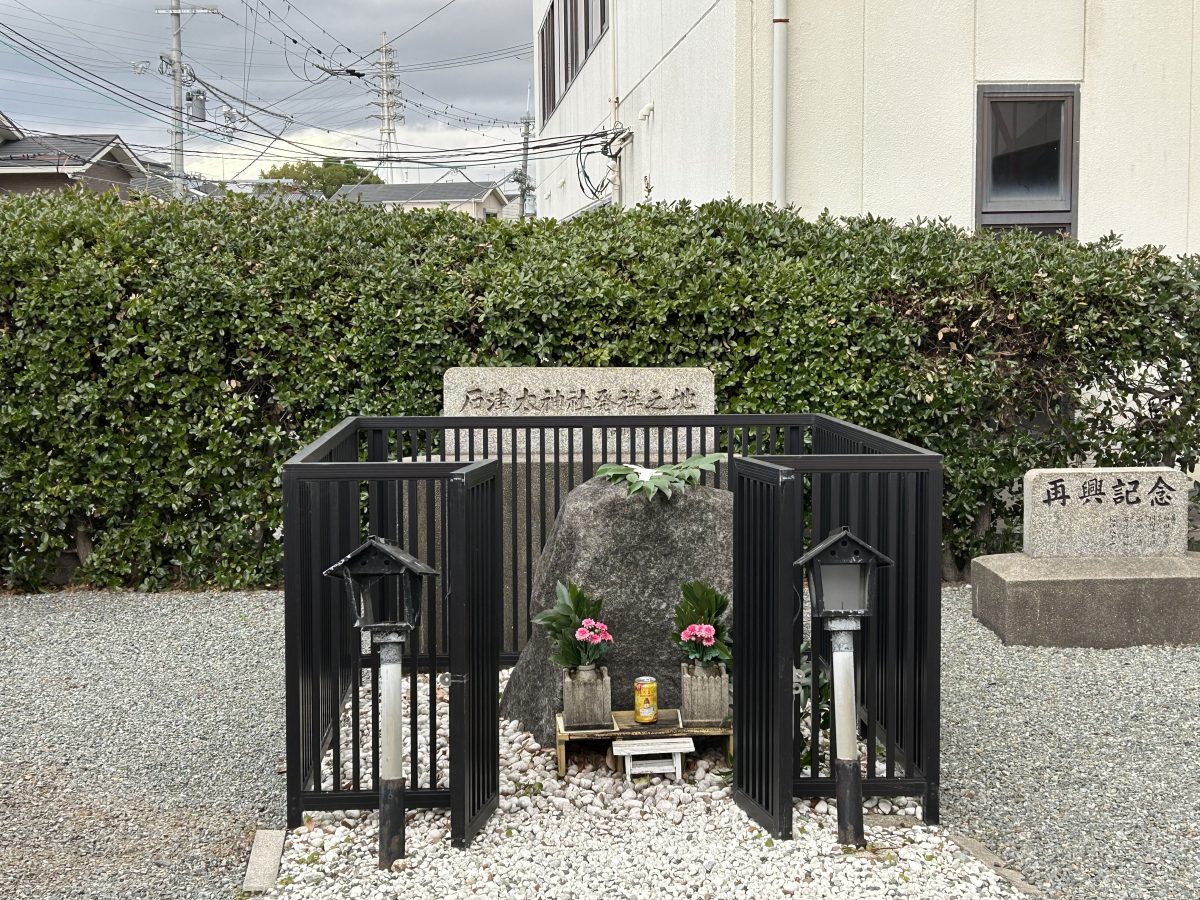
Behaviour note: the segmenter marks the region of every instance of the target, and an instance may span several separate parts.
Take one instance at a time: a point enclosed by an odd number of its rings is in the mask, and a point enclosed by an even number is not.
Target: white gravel
[[[376,868],[378,830],[376,814],[350,811],[314,815],[289,836],[278,889],[270,895],[278,898],[409,897],[597,898],[924,897],[1017,897],[1018,893],[983,864],[963,853],[938,829],[921,826],[868,828],[869,848],[848,854],[836,843],[836,810],[831,803],[796,802],[795,840],[776,842],[751,822],[730,798],[729,773],[719,748],[691,759],[684,783],[654,776],[632,785],[608,769],[600,752],[572,749],[573,762],[565,779],[558,779],[555,756],[509,720],[501,720],[501,796],[499,808],[467,852],[449,846],[449,814],[442,809],[409,813],[408,856],[392,873]],[[877,812],[902,813],[905,805],[871,801]],[[427,679],[419,678],[420,708],[427,704]]]
[[[0,597],[0,897],[27,900],[58,898],[174,898],[231,900],[242,879],[250,840],[257,825],[283,827],[285,778],[277,772],[283,748],[282,597],[277,592],[144,594],[103,592]]]
[[[254,827],[282,827],[284,805],[281,595],[233,593],[82,593],[0,597],[0,812],[0,898],[235,898]],[[1194,765],[1200,734],[1200,647],[1095,651],[1006,647],[970,617],[969,588],[948,588],[944,594],[942,822],[990,846],[1052,898],[1200,898],[1200,785]],[[504,804],[468,852],[450,848],[446,810],[413,813],[408,864],[402,872],[378,873],[373,814],[318,815],[289,838],[278,897],[772,897],[957,897],[1016,896],[997,876],[955,848],[938,828],[870,828],[871,851],[847,855],[834,845],[835,815],[827,803],[797,803],[797,840],[768,843],[728,797],[720,754],[710,749],[682,787],[663,780],[629,788],[606,773],[600,754],[581,758],[567,779],[557,779],[552,756],[505,722]]]

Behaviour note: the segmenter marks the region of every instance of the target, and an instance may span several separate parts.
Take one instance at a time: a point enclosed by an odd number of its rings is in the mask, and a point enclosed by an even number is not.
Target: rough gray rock
[[[632,708],[633,679],[646,674],[657,678],[660,708],[678,708],[681,699],[680,672],[681,651],[671,642],[674,605],[680,597],[680,584],[701,578],[728,595],[732,595],[732,493],[699,485],[667,502],[627,496],[624,486],[593,478],[569,493],[534,570],[530,613],[536,614],[553,603],[555,583],[573,581],[604,602],[601,617],[615,637],[613,647],[603,661],[611,676],[614,710]],[[550,660],[551,648],[541,628],[536,628],[513,671],[502,701],[502,715],[518,720],[544,745],[553,742],[555,714],[561,710],[561,669]]]

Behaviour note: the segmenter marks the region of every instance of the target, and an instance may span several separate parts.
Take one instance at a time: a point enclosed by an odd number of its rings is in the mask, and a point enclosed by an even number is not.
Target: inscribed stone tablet
[[[1071,558],[1127,556],[1147,557],[1184,555],[1187,549],[1188,502],[1189,480],[1182,472],[1164,467],[1142,468],[1033,469],[1026,473],[1024,481],[1024,552],[1031,557],[1064,557]]]
[[[716,409],[713,373],[704,368],[588,367],[454,367],[444,374],[443,415],[452,417],[653,416],[712,415]],[[647,431],[629,426],[620,428],[593,429],[592,448],[596,461],[635,460],[651,466],[715,449],[715,429],[696,427]],[[526,450],[524,429],[472,429],[468,432],[451,432],[446,437],[452,450],[454,441],[480,448],[486,439],[489,455],[525,454]],[[551,456],[556,433],[561,458],[581,458],[584,437],[581,428],[531,432],[532,451],[540,454],[543,439]]]
[[[714,380],[711,372],[704,368],[566,367],[453,367],[444,374],[443,416],[538,416],[561,415],[589,416],[608,415],[642,416],[683,415],[712,415],[715,411]]]

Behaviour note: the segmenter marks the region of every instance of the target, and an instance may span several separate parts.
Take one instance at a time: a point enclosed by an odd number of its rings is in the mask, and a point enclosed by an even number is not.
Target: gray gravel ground
[[[0,898],[46,898],[233,898],[239,888],[255,825],[283,827],[284,776],[277,773],[283,750],[282,599],[279,593],[76,593],[0,597],[0,828]]]
[[[0,598],[0,898],[235,898],[255,826],[282,827],[285,777],[277,773],[283,742],[282,613],[278,592],[160,594],[73,593]],[[1200,648],[1142,648],[1100,651],[1005,647],[970,616],[970,589],[955,587],[944,592],[943,825],[977,838],[1005,858],[1051,897],[1088,898],[1200,898],[1200,786],[1195,758],[1200,732]]]
[[[1200,647],[1148,647],[1108,650],[1007,647],[970,615],[970,587],[955,587],[943,594],[943,824],[981,840],[1050,896],[1091,900],[1144,898],[1193,900],[1200,897],[1200,775],[1196,759],[1200,736]]]

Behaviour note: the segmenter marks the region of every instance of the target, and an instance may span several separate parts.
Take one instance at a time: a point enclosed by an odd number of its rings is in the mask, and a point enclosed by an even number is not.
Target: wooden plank
[[[629,759],[628,764],[629,775],[652,774],[675,774],[676,768],[674,760],[669,757],[663,758],[637,759]]]
[[[689,737],[683,738],[627,740],[614,740],[612,745],[614,753],[620,755],[641,755],[685,752],[690,753],[695,751],[694,741]]]

